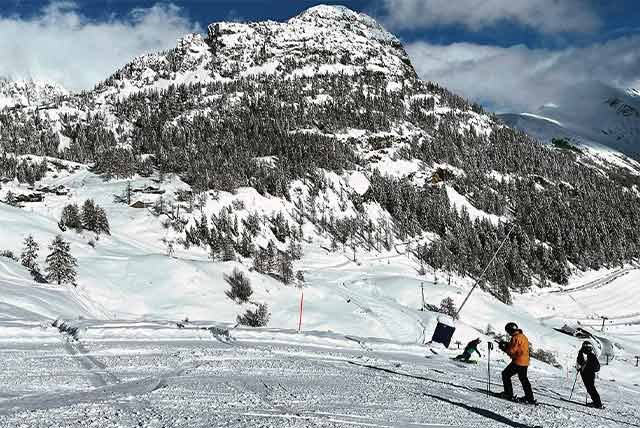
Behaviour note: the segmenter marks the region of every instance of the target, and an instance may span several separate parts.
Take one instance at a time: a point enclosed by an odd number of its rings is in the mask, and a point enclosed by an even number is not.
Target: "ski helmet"
[[[505,331],[510,335],[514,333],[518,330],[518,328],[517,324],[513,322],[510,322],[505,325]]]
[[[593,349],[593,344],[589,341],[584,341],[582,345],[582,349],[586,351],[592,351]]]

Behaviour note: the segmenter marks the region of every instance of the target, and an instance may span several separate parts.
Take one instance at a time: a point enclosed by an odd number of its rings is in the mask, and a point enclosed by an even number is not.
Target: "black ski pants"
[[[595,373],[591,371],[582,371],[581,376],[587,391],[592,400],[593,404],[598,407],[602,407],[601,399],[595,387]]]
[[[513,388],[511,380],[512,377],[517,374],[519,379],[521,383],[525,394],[525,398],[529,400],[533,400],[534,398],[532,388],[527,375],[528,366],[521,366],[517,365],[512,362],[503,370],[502,374],[502,378],[504,387],[504,391],[506,395],[510,397],[513,396]]]

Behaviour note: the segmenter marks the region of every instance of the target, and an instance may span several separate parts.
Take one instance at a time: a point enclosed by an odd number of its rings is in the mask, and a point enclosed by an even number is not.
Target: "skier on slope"
[[[482,356],[478,350],[478,346],[482,340],[480,338],[476,338],[476,339],[468,343],[465,348],[462,354],[458,355],[454,359],[459,361],[468,362],[475,351],[480,357]]]
[[[503,341],[499,342],[499,348],[508,354],[512,360],[502,373],[502,378],[505,391],[501,393],[502,397],[511,400],[515,400],[511,378],[517,374],[522,385],[525,395],[524,402],[528,404],[536,404],[537,402],[534,397],[531,385],[527,376],[527,372],[530,360],[528,339],[523,332],[514,322],[508,322],[505,327],[505,331],[509,334],[511,338],[509,342]]]
[[[603,408],[601,399],[595,387],[595,380],[596,374],[600,369],[600,364],[597,357],[594,352],[592,342],[584,341],[577,357],[577,367],[579,371],[586,389],[592,400],[591,406],[597,408]]]

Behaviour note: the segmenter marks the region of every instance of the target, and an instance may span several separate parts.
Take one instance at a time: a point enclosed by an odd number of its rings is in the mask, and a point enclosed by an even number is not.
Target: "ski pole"
[[[491,386],[491,379],[490,360],[491,350],[493,349],[493,345],[492,341],[487,343],[488,349],[488,367],[487,365],[488,373],[487,396],[491,395],[490,394]]]
[[[569,399],[570,400],[571,400],[575,387],[576,384],[579,371],[577,370],[576,372],[576,376],[574,382]]]

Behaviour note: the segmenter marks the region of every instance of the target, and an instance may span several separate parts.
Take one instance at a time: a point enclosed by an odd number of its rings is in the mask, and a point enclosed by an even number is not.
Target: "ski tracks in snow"
[[[73,342],[64,336],[62,339],[64,350],[84,368],[89,375],[89,380],[94,387],[104,387],[108,385],[120,383],[120,380],[114,375],[108,372],[106,366],[90,354],[86,348],[79,341]]]
[[[423,344],[425,340],[425,333],[426,327],[418,314],[411,313],[411,310],[396,302],[394,299],[382,296],[371,296],[360,290],[359,284],[367,279],[358,279],[356,280],[344,281],[342,286],[337,286],[336,290],[342,297],[351,302],[363,311],[364,314],[374,317],[389,334],[389,337],[395,340]]]
[[[62,347],[72,359],[76,361],[83,371],[87,373],[87,379],[92,387],[88,389],[56,392],[49,392],[41,394],[32,394],[0,402],[0,415],[7,415],[17,411],[27,411],[48,410],[65,407],[72,405],[104,403],[116,409],[122,414],[121,419],[127,420],[134,426],[150,426],[149,423],[160,422],[163,418],[163,413],[145,396],[159,389],[167,386],[171,379],[181,376],[187,371],[198,367],[202,364],[196,361],[185,365],[158,376],[150,376],[139,379],[123,381],[114,374],[79,341],[75,341],[63,334],[61,335]]]

